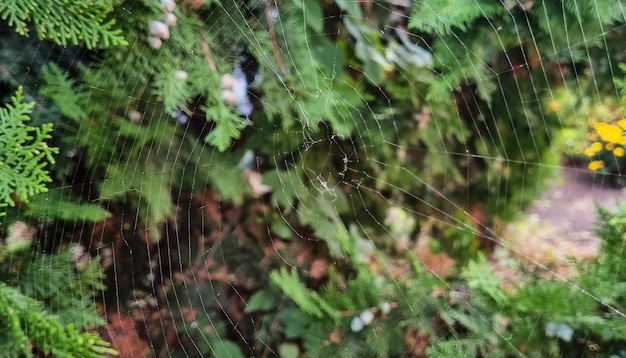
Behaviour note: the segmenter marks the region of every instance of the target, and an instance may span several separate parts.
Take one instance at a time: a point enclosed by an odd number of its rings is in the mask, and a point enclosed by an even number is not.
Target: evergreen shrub
[[[617,297],[593,298],[573,284],[532,278],[516,292],[505,291],[479,250],[499,241],[495,226],[522,213],[558,163],[562,128],[572,125],[563,117],[544,113],[556,90],[569,84],[558,68],[594,71],[590,53],[618,53],[602,40],[619,34],[625,8],[618,1],[598,0],[591,6],[575,1],[476,1],[462,6],[451,0],[363,2],[339,0],[316,1],[132,0],[67,1],[5,0],[0,5],[3,46],[0,50],[3,100],[19,90],[1,118],[21,126],[9,134],[0,131],[0,143],[20,140],[22,162],[8,161],[14,148],[0,147],[0,203],[6,212],[3,231],[21,219],[51,233],[52,243],[35,243],[40,252],[65,247],[63,232],[88,236],[92,227],[88,250],[95,253],[103,244],[118,248],[116,259],[126,267],[111,269],[119,296],[140,302],[142,317],[158,317],[158,328],[145,331],[161,354],[242,355],[272,352],[319,354],[332,350],[355,355],[401,355],[407,341],[419,341],[432,356],[474,351],[476,355],[539,354],[556,352],[587,333],[608,353],[620,346],[622,328],[610,309],[619,303]],[[43,291],[72,287],[75,277],[60,268],[50,275],[66,280],[43,282],[33,275],[34,287],[10,280],[3,289],[5,314],[14,306],[16,290],[44,305],[53,302]],[[411,253],[420,235],[460,262],[449,282],[429,273]],[[24,336],[19,328],[42,320],[22,313],[11,316],[9,330],[23,353],[25,341],[45,353],[62,354],[44,338]],[[407,278],[392,277],[376,271],[397,266],[411,266]],[[92,316],[94,306],[75,304],[86,312],[85,326],[103,323]],[[329,266],[322,278],[304,272],[320,261]],[[602,56],[600,75],[612,74],[612,56]],[[230,318],[257,314],[259,319],[234,326]],[[79,322],[57,306],[58,323]],[[22,269],[33,262],[25,254],[10,262]],[[83,335],[66,325],[52,327],[71,337]],[[36,49],[48,46],[58,52],[57,60]],[[37,126],[23,126],[32,107]],[[61,290],[68,300],[84,296]],[[108,351],[98,342],[91,353]],[[538,313],[537,301],[551,305]],[[272,347],[250,344],[259,338]],[[27,62],[15,53],[33,54]],[[554,302],[576,296],[563,306]],[[601,275],[600,267],[585,272]],[[62,250],[50,257],[62,260]],[[164,313],[158,307],[176,307]]]

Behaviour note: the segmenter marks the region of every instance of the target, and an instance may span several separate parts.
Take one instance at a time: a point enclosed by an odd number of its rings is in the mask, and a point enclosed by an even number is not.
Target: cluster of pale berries
[[[164,12],[163,18],[159,20],[154,20],[149,23],[147,42],[151,48],[157,50],[161,48],[163,44],[163,40],[166,40],[170,38],[170,34],[169,27],[177,25],[177,19],[173,12],[176,6],[174,0],[161,0],[161,7]]]
[[[235,67],[233,74],[225,74],[221,77],[222,99],[225,103],[231,106],[236,106],[240,113],[246,117],[249,117],[252,113],[253,109],[253,105],[248,95],[248,81],[240,66]]]
[[[374,311],[379,311],[384,315],[388,315],[391,311],[391,304],[388,302],[383,302],[378,309],[374,308],[375,309],[369,309],[362,312],[351,320],[350,327],[353,332],[359,332],[363,330],[365,326],[369,325],[373,322],[375,317],[374,315]]]

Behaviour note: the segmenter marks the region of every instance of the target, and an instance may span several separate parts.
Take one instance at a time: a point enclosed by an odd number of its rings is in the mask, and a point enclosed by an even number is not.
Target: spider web
[[[380,297],[380,306],[343,309],[334,331],[321,333],[297,320],[298,316],[281,317],[281,312],[295,312],[299,300],[280,291],[269,274],[287,268],[298,274],[303,285],[319,291],[335,271],[369,270],[372,278],[379,276],[394,288],[406,283],[407,252],[434,281],[433,287],[448,293],[431,292],[427,298],[463,302],[466,314],[488,329],[484,336],[495,336],[520,357],[529,353],[502,331],[509,311],[487,311],[471,298],[471,273],[454,270],[451,263],[480,263],[481,249],[488,257],[486,266],[516,291],[524,285],[516,279],[530,274],[564,283],[568,290],[587,297],[603,309],[624,319],[624,309],[611,303],[605,292],[595,292],[576,279],[578,268],[569,260],[594,256],[599,242],[589,218],[594,216],[593,199],[615,206],[623,193],[608,182],[620,182],[621,173],[618,165],[601,176],[586,168],[590,158],[583,156],[594,122],[616,122],[622,115],[620,89],[605,79],[622,77],[610,42],[621,38],[624,28],[620,23],[587,33],[588,24],[567,24],[585,38],[583,42],[537,50],[539,27],[524,12],[541,11],[548,3],[533,1],[505,1],[497,5],[508,9],[508,22],[489,18],[489,6],[478,1],[451,5],[449,12],[437,14],[439,21],[458,13],[453,6],[480,8],[482,32],[477,38],[464,36],[472,27],[459,18],[458,28],[428,34],[412,30],[412,5],[428,10],[429,1],[412,4],[404,1],[337,1],[307,6],[306,2],[178,2],[175,12],[180,22],[184,15],[248,19],[247,27],[234,20],[231,29],[219,22],[204,24],[209,31],[226,34],[209,47],[229,47],[231,58],[217,60],[229,64],[229,71],[212,70],[222,77],[218,97],[241,119],[243,136],[223,153],[203,138],[216,130],[201,114],[202,102],[169,112],[157,96],[147,98],[120,81],[120,92],[131,97],[135,109],[127,110],[125,121],[150,128],[167,118],[178,132],[172,140],[170,126],[141,147],[128,134],[119,136],[118,152],[100,158],[128,190],[89,195],[114,215],[97,224],[69,220],[50,232],[67,232],[71,244],[98,256],[107,270],[107,289],[97,301],[109,323],[102,333],[123,356],[294,356],[308,348],[305,336],[322,335],[320,342],[339,346],[367,337],[372,327],[354,327],[354,316],[367,326],[362,312],[373,312],[375,322],[392,319],[395,311],[422,312],[404,291],[390,302]],[[550,342],[570,342],[572,329],[581,346],[592,346],[594,338],[577,335],[580,331],[569,321],[552,321],[549,303],[523,317],[536,331],[528,331],[528,342],[539,336]],[[409,324],[400,338],[408,355],[425,354],[429,331]],[[142,219],[142,210],[150,211],[162,194],[172,199],[174,210],[160,217],[156,226]],[[95,173],[74,172],[69,182],[53,189],[63,196],[75,186],[98,187]],[[123,151],[134,147],[145,162],[173,162],[170,168],[147,171],[143,162],[127,162],[120,166]],[[484,48],[484,53],[473,52],[481,36],[491,36],[500,47]],[[439,66],[446,46],[460,71]],[[308,58],[296,49],[288,36],[304,36]],[[59,161],[83,155],[80,142],[70,146]],[[191,179],[162,193],[181,172]],[[325,62],[326,70],[311,74],[311,65],[302,61]],[[526,48],[503,48],[510,37],[517,37]],[[134,16],[134,3],[126,1],[116,8]],[[281,86],[273,94],[264,87],[270,78]],[[269,43],[256,32],[255,24],[269,32]],[[336,112],[333,121],[320,118],[320,113]],[[301,22],[288,21],[294,12],[302,13]],[[176,73],[183,82],[198,74]],[[145,48],[145,37],[129,44]],[[466,67],[471,63],[485,64],[486,69]],[[439,83],[439,91],[429,90],[427,84]],[[522,100],[509,102],[512,90]],[[230,43],[229,38],[246,39],[246,43]],[[76,62],[86,61],[81,54],[72,55]],[[572,165],[559,158],[577,158]],[[552,36],[569,38],[559,30]],[[561,207],[565,218],[553,212]],[[257,293],[254,310],[248,308]],[[587,256],[579,251],[594,247]],[[471,332],[471,322],[461,322]],[[136,14],[139,23],[148,17]]]

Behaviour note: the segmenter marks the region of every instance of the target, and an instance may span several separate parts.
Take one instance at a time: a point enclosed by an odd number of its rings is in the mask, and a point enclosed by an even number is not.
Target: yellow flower
[[[626,118],[619,120],[617,123],[618,126],[623,129],[626,130]]]
[[[601,142],[593,142],[590,147],[588,147],[584,150],[584,154],[589,157],[593,157],[595,155],[604,148]]]
[[[593,171],[595,171],[599,169],[604,167],[604,161],[600,160],[596,160],[598,161],[593,161],[589,163],[588,168]]]
[[[608,124],[604,122],[596,122],[598,123],[594,123],[593,126],[596,130],[600,130],[605,127],[609,125]]]
[[[606,150],[613,150],[614,146],[614,144],[612,143],[607,143],[605,146]]]
[[[601,142],[594,142],[591,146],[590,148],[597,152],[601,150],[602,150],[603,146]]]
[[[588,157],[593,157],[597,152],[597,151],[590,147],[589,147],[584,150],[584,154]]]
[[[616,157],[620,157],[624,156],[625,152],[624,148],[622,147],[618,147],[614,149],[613,152]]]
[[[606,123],[597,123],[595,127],[602,140],[606,142],[615,143],[620,143],[623,137],[623,130],[615,125],[611,125]]]

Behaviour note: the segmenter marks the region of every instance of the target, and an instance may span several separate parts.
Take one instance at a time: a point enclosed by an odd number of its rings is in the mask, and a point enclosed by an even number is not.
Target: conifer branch
[[[14,26],[18,33],[25,36],[31,31],[29,23],[33,24],[40,39],[50,39],[63,46],[70,44],[77,45],[83,43],[91,49],[101,46],[106,47],[122,45],[128,45],[120,29],[114,29],[115,21],[106,19],[118,0],[100,0],[78,1],[69,0],[57,1],[33,0],[5,0],[0,3],[0,18],[8,21],[10,26]]]
[[[45,167],[50,163],[54,163],[53,154],[58,153],[58,148],[48,147],[46,140],[51,139],[52,123],[45,124],[41,127],[33,127],[27,126],[23,123],[30,120],[29,115],[35,103],[23,103],[23,91],[21,86],[12,98],[12,103],[7,104],[5,108],[0,108],[0,203],[7,203],[11,206],[16,205],[11,196],[14,192],[20,200],[26,201],[34,194],[47,191],[45,183],[52,181],[49,174]]]

